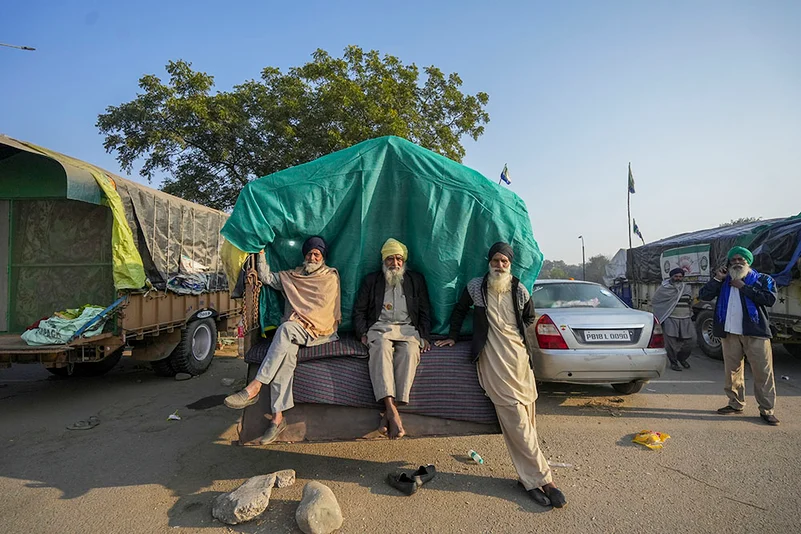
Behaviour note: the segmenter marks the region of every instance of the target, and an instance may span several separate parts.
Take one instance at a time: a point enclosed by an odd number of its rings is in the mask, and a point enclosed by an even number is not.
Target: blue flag
[[[500,175],[500,179],[508,185],[510,185],[511,181],[509,177],[509,173],[507,167],[506,163]]]

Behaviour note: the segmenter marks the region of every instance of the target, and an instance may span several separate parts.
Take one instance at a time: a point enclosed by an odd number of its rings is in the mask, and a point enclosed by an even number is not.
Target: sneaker
[[[726,415],[737,414],[742,413],[743,409],[736,409],[729,405],[727,405],[717,410],[718,415],[719,414]]]
[[[690,365],[687,361],[681,361],[679,362],[682,367],[686,369],[690,369],[691,366]]]
[[[670,368],[675,371],[682,371],[682,369],[679,365],[679,364],[675,362],[671,362],[670,364]]]
[[[761,418],[768,424],[772,426],[778,426],[780,423],[778,419],[773,415],[760,414]]]

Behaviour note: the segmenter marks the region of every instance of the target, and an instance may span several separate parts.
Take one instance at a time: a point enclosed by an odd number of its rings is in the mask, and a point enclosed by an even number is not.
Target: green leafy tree
[[[744,218],[733,219],[726,223],[721,223],[719,226],[720,228],[725,227],[738,226],[738,225],[750,223],[759,221],[762,217],[742,217]]]
[[[604,284],[603,278],[605,274],[605,269],[610,261],[608,257],[599,254],[590,258],[586,263],[586,273],[587,281],[595,282],[600,284]]]
[[[489,98],[486,93],[466,94],[461,91],[462,81],[456,72],[447,75],[432,65],[421,70],[415,64],[405,65],[396,57],[349,45],[340,59],[318,49],[312,56],[312,61],[284,72],[271,66],[263,69],[260,80],[248,80],[229,91],[213,92],[214,77],[192,69],[188,61],[170,61],[165,68],[170,78],[166,84],[155,75],[144,75],[139,81],[140,93],[130,102],[108,107],[98,118],[97,125],[103,135],[106,151],[115,153],[122,168],[130,173],[136,161],[143,160],[140,173],[149,179],[166,174],[162,189],[177,196],[223,210],[232,208],[242,187],[255,178],[296,165],[375,137],[395,134],[459,162],[466,153],[461,141],[465,135],[477,140],[490,118],[485,109]]]

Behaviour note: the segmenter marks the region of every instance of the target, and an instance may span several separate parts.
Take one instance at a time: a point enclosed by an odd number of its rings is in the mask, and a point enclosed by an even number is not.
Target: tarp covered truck
[[[182,372],[198,375],[208,368],[217,345],[217,330],[229,330],[229,320],[240,313],[228,290],[228,284],[219,253],[222,241],[220,230],[228,218],[227,214],[137,184],[81,161],[34,145],[0,135],[0,367],[16,363],[40,363],[57,375],[97,375],[110,370],[123,355],[150,362],[158,374],[171,375]],[[87,305],[93,305],[95,321],[72,331],[70,319]]]
[[[773,219],[691,232],[663,239],[628,251],[625,273],[620,271],[620,261],[613,261],[607,271],[607,283],[622,297],[631,299],[632,307],[650,310],[653,294],[672,269],[679,266],[685,270],[685,280],[690,283],[695,297],[693,306],[698,346],[710,357],[722,359],[721,342],[711,333],[715,303],[697,300],[699,289],[713,276],[716,269],[726,263],[726,254],[731,247],[739,245],[749,248],[754,254],[754,270],[774,276],[778,290],[778,299],[770,311],[770,319],[775,343],[782,343],[792,355],[801,356],[801,215],[780,219]]]

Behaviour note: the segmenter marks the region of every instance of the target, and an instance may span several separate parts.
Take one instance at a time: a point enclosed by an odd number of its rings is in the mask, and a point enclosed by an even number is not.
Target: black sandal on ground
[[[412,495],[418,490],[419,484],[416,480],[409,476],[408,473],[403,472],[401,473],[387,475],[387,481],[389,485],[407,495]]]
[[[429,464],[425,466],[420,466],[419,469],[409,474],[409,476],[417,482],[419,486],[421,486],[433,479],[436,475],[436,469],[433,464]]]

